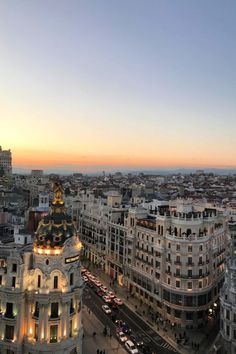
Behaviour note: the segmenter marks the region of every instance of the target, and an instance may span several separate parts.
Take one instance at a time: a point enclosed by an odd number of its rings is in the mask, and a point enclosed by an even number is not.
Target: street
[[[126,322],[131,329],[134,334],[142,338],[143,342],[147,345],[152,349],[152,353],[159,354],[172,354],[177,352],[174,348],[161,337],[145,322],[137,315],[132,311],[125,305],[120,306],[118,311],[116,311],[116,317],[124,322]],[[104,305],[104,301],[89,287],[87,285],[84,294],[84,303],[106,327],[110,330],[112,335],[116,336],[116,326],[112,320],[110,315],[106,315],[102,309],[102,305]]]

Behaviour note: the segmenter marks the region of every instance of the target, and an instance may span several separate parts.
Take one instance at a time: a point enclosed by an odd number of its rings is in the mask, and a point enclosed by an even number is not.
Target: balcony
[[[171,259],[167,258],[166,257],[166,262],[171,263],[172,263]]]
[[[16,316],[12,313],[7,313],[7,311],[4,315],[4,317],[10,319],[14,319]]]
[[[194,263],[192,262],[188,262],[187,261],[186,266],[194,266]]]
[[[173,263],[176,265],[182,265],[182,262],[177,260]]]

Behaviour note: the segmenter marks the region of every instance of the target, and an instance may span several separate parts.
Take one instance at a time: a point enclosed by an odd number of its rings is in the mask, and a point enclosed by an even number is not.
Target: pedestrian
[[[98,350],[97,348],[97,354],[101,353],[100,352],[99,348]]]

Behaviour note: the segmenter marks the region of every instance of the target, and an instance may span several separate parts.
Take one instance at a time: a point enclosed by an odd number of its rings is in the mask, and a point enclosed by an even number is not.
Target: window
[[[38,275],[37,286],[39,289],[41,286],[41,275]]]
[[[230,320],[230,311],[228,310],[226,310],[226,319],[229,320]]]
[[[233,334],[233,338],[236,339],[236,330],[234,328]]]
[[[180,269],[178,268],[176,268],[176,276],[180,276]]]
[[[199,289],[203,288],[202,287],[202,281],[199,281]]]
[[[74,275],[72,272],[70,275],[70,285],[73,285],[74,283]]]
[[[188,270],[188,277],[191,278],[192,276],[192,270],[190,270],[192,269]]]
[[[178,279],[176,282],[176,288],[180,288],[180,281]]]
[[[50,343],[54,343],[57,342],[58,332],[58,325],[51,325],[50,328]]]
[[[16,278],[14,275],[12,278],[12,287],[15,288],[16,284]]]
[[[14,326],[8,325],[6,325],[5,330],[5,338],[9,340],[13,340],[14,338]]]
[[[226,335],[229,336],[230,334],[230,328],[227,324],[226,326]]]
[[[180,245],[178,243],[176,246],[176,251],[180,251]]]
[[[203,276],[202,275],[202,269],[199,269],[199,277]]]
[[[233,322],[236,323],[236,314],[234,312],[233,317]]]
[[[192,245],[188,245],[188,252],[192,252]]]
[[[39,317],[39,303],[37,302],[35,302],[35,307],[33,316],[35,317]]]
[[[2,275],[0,275],[0,285],[2,285]]]
[[[192,290],[192,282],[188,282],[188,290]]]
[[[58,307],[59,307],[57,302],[53,302],[55,303],[51,303],[51,318],[58,318]]]
[[[12,272],[17,272],[17,265],[18,264],[14,263],[12,265]]]
[[[70,320],[69,325],[69,337],[72,337],[72,320]]]
[[[73,297],[70,302],[70,314],[74,312],[74,304]]]
[[[188,257],[188,264],[192,264],[192,257]]]
[[[6,305],[6,311],[5,316],[11,318],[13,318],[13,303],[7,302]]]
[[[200,244],[199,249],[200,252],[203,251],[203,246],[201,245]]]
[[[170,278],[168,278],[167,281],[168,285],[170,285]]]
[[[54,276],[54,289],[57,289],[58,287],[58,276]]]
[[[38,324],[35,323],[35,326],[34,337],[37,342],[38,339]]]

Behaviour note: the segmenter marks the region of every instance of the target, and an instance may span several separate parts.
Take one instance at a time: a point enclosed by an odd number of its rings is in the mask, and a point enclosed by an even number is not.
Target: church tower
[[[54,198],[48,215],[41,220],[36,231],[31,259],[32,265],[28,275],[25,279],[26,296],[25,311],[26,315],[24,349],[24,354],[45,353],[50,354],[55,353],[82,354],[82,337],[83,333],[81,317],[82,315],[82,290],[83,286],[80,269],[80,259],[81,243],[78,236],[76,228],[70,216],[66,214],[64,203],[62,199],[62,188],[57,182],[54,186]]]

